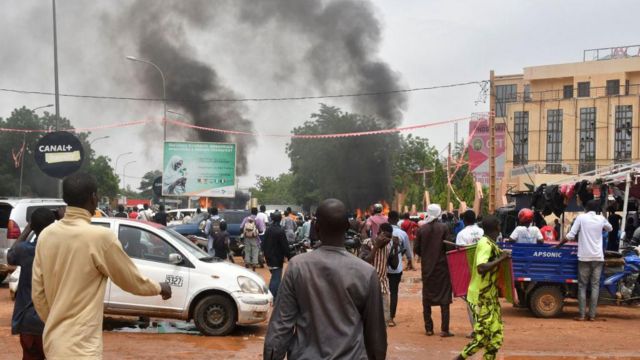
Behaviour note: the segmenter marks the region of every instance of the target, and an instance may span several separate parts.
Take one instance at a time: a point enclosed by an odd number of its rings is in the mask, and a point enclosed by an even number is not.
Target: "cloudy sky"
[[[582,49],[638,44],[637,15],[640,11],[640,1],[553,0],[485,1],[372,0],[374,14],[381,26],[381,41],[375,57],[386,62],[400,77],[402,86],[410,88],[488,79],[491,68],[498,74],[518,73],[526,66],[582,61]],[[121,14],[129,9],[132,1],[89,2],[77,0],[58,0],[58,19],[60,93],[90,94],[141,97],[151,96],[140,80],[144,65],[125,60],[125,55],[135,55],[139,48],[128,37],[127,21],[122,21],[137,14]],[[262,32],[218,15],[204,28],[183,27],[175,36],[186,41],[183,51],[190,51],[193,57],[215,69],[222,83],[241,97],[273,97],[319,95],[323,92],[309,84],[308,76],[296,76],[296,50],[306,44],[290,45],[306,41],[291,28],[272,27]],[[0,88],[42,91],[53,91],[53,70],[50,2],[34,0],[0,1]],[[117,166],[120,174],[125,161],[137,161],[127,169],[127,176],[140,177],[147,171],[161,168],[161,128],[152,125],[144,127],[94,131],[91,138],[110,136],[94,144],[97,153],[114,159],[123,152],[132,151],[133,155],[123,157]],[[487,111],[488,104],[475,104],[480,88],[473,85],[451,89],[411,92],[403,116],[402,125],[420,124],[468,116],[472,112]],[[61,97],[61,115],[69,118],[76,127],[89,127],[120,122],[162,117],[161,103],[81,99]],[[258,133],[285,133],[309,119],[309,115],[318,109],[320,102],[352,110],[349,100],[325,99],[290,102],[270,102],[246,103],[242,109]],[[274,176],[288,170],[289,162],[284,152],[287,140],[258,137],[255,146],[249,149],[248,173],[240,178],[240,187],[252,186],[256,175]],[[15,107],[25,106],[30,108],[53,103],[53,96],[29,95],[0,92],[0,117],[7,117]],[[415,131],[440,149],[453,139],[453,124]],[[347,85],[342,87],[334,85],[326,88],[326,93],[360,91]],[[184,140],[185,131],[170,129],[169,140]],[[461,137],[468,131],[468,123],[460,125]],[[127,177],[127,184],[137,184],[139,179]],[[166,1],[156,1],[157,6],[169,8]],[[188,7],[191,1],[180,1],[181,7]],[[114,31],[113,24],[120,26],[123,32]],[[211,0],[212,5],[226,2]]]

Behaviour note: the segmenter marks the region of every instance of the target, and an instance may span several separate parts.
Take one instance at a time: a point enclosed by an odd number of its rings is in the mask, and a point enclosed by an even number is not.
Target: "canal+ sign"
[[[52,177],[63,178],[71,174],[80,169],[84,156],[84,150],[80,141],[74,134],[63,131],[49,133],[41,138],[38,142],[35,148],[34,159],[39,168],[46,174]]]

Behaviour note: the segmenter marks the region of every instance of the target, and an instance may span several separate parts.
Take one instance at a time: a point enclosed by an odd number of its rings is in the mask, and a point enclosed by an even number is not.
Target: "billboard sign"
[[[164,171],[162,177],[162,196],[191,196],[214,197],[235,197],[236,155],[236,144],[229,143],[189,142],[164,142]]]
[[[470,168],[478,182],[480,182],[484,185],[489,185],[489,153],[490,139],[488,115],[480,116],[476,119],[470,121],[469,128],[469,134],[470,138],[469,145],[469,158]],[[496,180],[501,179],[504,175],[505,153],[505,123],[496,123],[495,135],[496,173]]]

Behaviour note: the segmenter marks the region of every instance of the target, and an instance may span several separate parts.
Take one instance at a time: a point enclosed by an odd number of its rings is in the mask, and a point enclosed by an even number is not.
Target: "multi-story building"
[[[522,74],[494,76],[491,96],[495,97],[496,124],[505,123],[507,128],[504,180],[513,190],[526,190],[525,183],[538,184],[556,181],[569,176],[588,172],[613,165],[640,161],[639,113],[640,103],[640,45],[622,48],[600,49],[592,51],[597,55],[592,59],[574,63],[526,67]]]

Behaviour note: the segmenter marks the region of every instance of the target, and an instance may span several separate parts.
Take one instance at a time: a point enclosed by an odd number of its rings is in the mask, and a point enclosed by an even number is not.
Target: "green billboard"
[[[236,144],[228,143],[186,142],[164,142],[164,170],[162,178],[162,196],[191,196],[214,197],[235,197]]]

